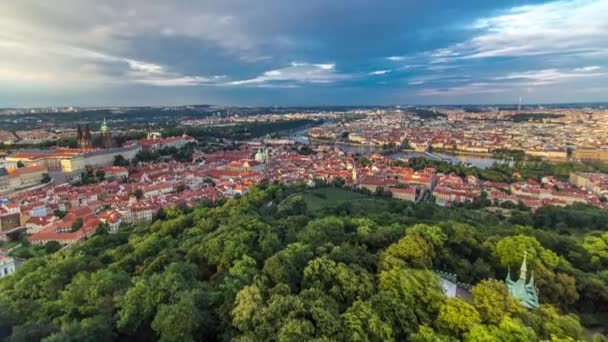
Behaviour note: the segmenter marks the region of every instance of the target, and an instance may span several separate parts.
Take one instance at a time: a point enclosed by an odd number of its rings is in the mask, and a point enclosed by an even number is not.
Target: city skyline
[[[51,5],[38,1],[8,2],[0,4],[0,45],[5,53],[0,63],[0,107],[172,105],[194,103],[209,103],[223,105],[307,105],[474,104],[517,103],[520,96],[527,103],[601,102],[608,87],[608,38],[600,33],[608,31],[608,24],[602,16],[608,9],[608,1],[506,1],[496,2],[472,1],[458,5],[438,0],[423,3],[389,1],[379,4],[362,1],[309,2],[271,1],[264,8],[237,1],[225,2],[205,1],[194,5],[183,2],[165,4],[159,1],[113,1],[97,4],[64,0]]]

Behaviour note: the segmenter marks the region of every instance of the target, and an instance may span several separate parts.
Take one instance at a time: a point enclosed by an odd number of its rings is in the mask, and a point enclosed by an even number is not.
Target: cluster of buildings
[[[176,161],[146,164],[129,169],[118,166],[101,166],[107,180],[101,183],[81,186],[49,184],[35,190],[12,193],[6,197],[0,209],[0,237],[4,237],[18,229],[26,229],[31,243],[40,244],[52,241],[68,244],[84,239],[94,233],[101,223],[107,224],[111,231],[117,230],[121,223],[134,223],[150,221],[159,209],[169,205],[181,204],[191,206],[203,200],[211,201],[246,193],[249,186],[267,180],[286,183],[305,182],[311,185],[320,180],[330,183],[339,180],[348,186],[365,189],[371,192],[390,192],[394,198],[412,201],[434,199],[438,205],[450,206],[456,203],[471,202],[485,194],[496,205],[506,202],[521,203],[532,208],[548,205],[567,205],[575,203],[584,203],[604,208],[608,207],[601,199],[608,191],[607,175],[573,172],[571,184],[547,176],[540,182],[525,180],[512,184],[483,181],[473,176],[461,177],[454,174],[441,174],[431,167],[416,171],[409,167],[395,166],[395,159],[377,154],[366,156],[372,163],[364,167],[353,154],[344,152],[335,146],[321,145],[313,147],[311,154],[300,154],[290,145],[260,147],[254,142],[237,150],[204,154],[196,152],[192,162],[182,163]],[[67,212],[63,218],[57,217],[56,212]]]
[[[101,130],[101,147],[94,147],[88,125],[83,130],[79,125],[77,138],[78,148],[72,148],[32,149],[20,150],[3,158],[3,164],[6,169],[15,170],[15,174],[24,174],[24,179],[18,187],[11,187],[10,190],[31,185],[29,181],[35,177],[27,177],[32,169],[42,173],[53,172],[63,173],[67,179],[77,179],[87,167],[99,168],[111,166],[117,156],[121,156],[126,160],[132,160],[141,150],[154,151],[168,147],[180,148],[194,139],[186,135],[162,138],[159,133],[149,134],[146,138],[127,142],[121,147],[113,147],[110,133],[104,120]],[[2,193],[2,171],[0,171],[0,193]],[[25,168],[18,168],[21,163]]]
[[[191,206],[204,199],[214,201],[222,195],[213,187],[204,186],[202,176],[196,176],[194,165],[185,165],[176,162],[146,165],[131,174],[128,169],[123,167],[108,167],[103,169],[110,180],[101,183],[81,186],[49,184],[42,188],[8,195],[0,206],[0,239],[6,240],[11,233],[25,230],[29,236],[29,241],[33,244],[44,244],[50,241],[56,241],[64,245],[80,241],[95,233],[103,222],[112,233],[123,223],[132,224],[151,221],[154,215],[159,209],[169,205],[180,204]],[[123,182],[128,176],[130,181]],[[57,213],[65,213],[64,217]]]
[[[135,145],[105,149],[89,148],[63,148],[22,150],[5,157],[5,164],[14,168],[19,162],[26,166],[40,166],[45,168],[51,172],[62,172],[71,175],[77,175],[84,170],[87,166],[96,167],[104,167],[112,164],[116,155],[120,155],[127,160],[133,159],[141,149],[141,145]]]
[[[46,167],[42,165],[31,165],[19,168],[0,168],[0,195],[6,193],[34,186],[40,185],[48,171]]]
[[[600,174],[573,173],[569,182],[562,182],[548,176],[541,181],[525,180],[512,184],[485,182],[473,176],[461,177],[454,174],[441,174],[431,167],[419,170],[397,165],[392,158],[378,154],[367,155],[367,163],[361,163],[359,157],[330,144],[311,145],[306,153],[299,153],[291,141],[272,139],[245,142],[239,149],[205,154],[196,150],[190,162],[160,162],[130,167],[112,166],[117,155],[131,161],[141,150],[154,152],[167,147],[178,149],[195,140],[187,136],[165,137],[153,132],[143,139],[125,142],[121,147],[114,147],[110,132],[104,119],[95,142],[88,126],[76,128],[77,148],[64,148],[21,150],[5,157],[0,174],[0,214],[0,239],[5,239],[12,233],[25,230],[32,244],[43,244],[49,241],[70,244],[87,238],[103,225],[113,232],[123,223],[148,222],[164,206],[179,204],[192,206],[201,201],[233,196],[246,193],[249,186],[267,180],[285,183],[303,182],[313,185],[320,180],[330,183],[336,180],[351,187],[378,193],[389,193],[395,198],[417,202],[433,199],[440,206],[471,202],[484,195],[496,205],[507,202],[520,203],[532,208],[548,205],[565,205],[581,203],[607,208],[604,198],[608,192],[608,176]],[[406,110],[357,111],[355,120],[336,120],[335,124],[309,129],[309,136],[314,139],[342,140],[349,143],[378,146],[401,146],[406,143],[415,149],[426,150],[430,148],[486,153],[498,148],[522,148],[532,155],[539,145],[549,156],[566,145],[556,135],[563,131],[552,126],[574,121],[578,124],[596,121],[604,113],[568,113],[545,120],[522,123],[524,129],[509,127],[515,125],[506,113],[465,115],[457,110],[449,110],[434,118],[422,118]],[[56,181],[41,185],[44,174],[63,174],[67,180],[76,180],[87,167],[102,170],[106,179],[101,183],[77,186]],[[282,115],[212,117],[184,122],[189,125],[198,125],[207,120],[239,122],[253,120],[282,120],[311,119],[311,113]],[[591,135],[586,142],[604,142],[608,138]],[[318,113],[318,119],[338,114]]]
[[[345,115],[342,111],[337,113],[324,111],[322,112],[302,112],[284,113],[270,114],[242,115],[236,114],[220,116],[221,115],[213,115],[202,118],[192,118],[181,120],[179,124],[186,126],[211,126],[226,125],[244,123],[273,122],[304,120],[312,120],[316,121],[338,119]]]
[[[588,191],[598,196],[603,196],[608,197],[608,175],[600,173],[580,172],[575,172],[570,175],[570,183],[577,187],[586,189]]]
[[[482,181],[473,176],[468,176],[464,178],[453,174],[440,176],[436,186],[433,190],[437,205],[448,206],[458,203],[472,202],[484,193],[491,202],[498,205],[509,202],[515,205],[520,203],[533,209],[548,205],[559,206],[571,205],[575,203],[581,203],[596,206],[602,208],[608,208],[607,204],[601,201],[601,197],[588,191],[566,182],[559,181],[552,177],[544,177],[540,183],[530,179],[512,184]]]
[[[5,145],[22,144],[37,144],[56,140],[61,136],[54,132],[49,131],[42,129],[36,129],[34,130],[20,130],[15,132],[0,130],[0,143]]]
[[[441,115],[430,118],[421,118],[414,112],[399,109],[368,111],[358,120],[347,122],[340,122],[327,126],[314,128],[309,131],[309,137],[315,139],[337,141],[369,146],[397,146],[406,145],[417,151],[426,151],[430,149],[443,150],[465,153],[490,153],[499,149],[522,150],[528,155],[554,159],[597,160],[608,160],[608,137],[605,133],[608,129],[608,110],[576,109],[565,109],[534,111],[529,110],[509,111],[491,111],[480,113],[469,113],[462,109],[439,108]],[[519,119],[522,115],[530,119],[522,121]]]

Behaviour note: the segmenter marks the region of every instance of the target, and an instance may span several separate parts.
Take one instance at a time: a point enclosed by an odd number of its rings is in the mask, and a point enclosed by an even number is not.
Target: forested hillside
[[[607,341],[597,333],[608,327],[608,221],[605,213],[589,207],[549,208],[533,213],[516,209],[509,215],[464,208],[442,208],[427,204],[418,205],[388,198],[370,197],[333,188],[310,190],[303,186],[261,185],[252,188],[247,196],[216,205],[204,204],[194,209],[165,208],[152,224],[122,229],[116,235],[98,234],[85,242],[44,257],[29,259],[14,275],[0,280],[0,336],[12,341],[231,341],[405,341],[489,341],[584,340]],[[509,296],[503,281],[509,267],[515,279],[526,252],[529,272],[533,272],[542,306],[530,312]],[[468,298],[445,298],[436,271],[455,273],[460,281],[473,285]],[[340,191],[342,200],[327,200],[329,191]]]

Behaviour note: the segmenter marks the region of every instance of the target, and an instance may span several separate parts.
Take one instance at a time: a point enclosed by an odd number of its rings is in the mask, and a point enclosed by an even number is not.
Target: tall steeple
[[[104,116],[103,122],[100,129],[101,134],[104,134],[108,132],[108,127],[106,122],[106,118]]]
[[[104,116],[103,122],[100,128],[101,144],[103,148],[107,149],[111,148],[112,143],[111,139],[111,135],[108,127],[106,122],[106,118]]]
[[[82,129],[80,124],[78,124],[77,127],[77,139],[76,137],[78,144],[82,140],[83,134]]]
[[[525,282],[527,278],[527,251],[524,252],[524,257],[520,270],[520,279],[523,279]]]
[[[522,305],[527,308],[532,310],[538,308],[539,304],[538,299],[538,294],[534,282],[534,274],[533,271],[529,280],[527,283],[527,252],[525,252],[522,264],[520,270],[520,275],[518,281],[512,281],[510,273],[510,269],[509,267],[505,282],[511,296],[519,300]]]
[[[87,138],[87,142],[88,144],[88,140],[92,139],[91,138],[91,134],[89,126],[89,124],[86,124],[85,127],[84,136],[86,140]]]

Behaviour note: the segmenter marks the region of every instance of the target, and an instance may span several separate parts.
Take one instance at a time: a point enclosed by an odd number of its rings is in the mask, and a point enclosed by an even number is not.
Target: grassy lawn
[[[310,191],[303,194],[302,195],[309,209],[313,211],[317,211],[325,207],[334,206],[347,201],[368,199],[370,198],[362,194],[338,188],[322,188]]]
[[[350,207],[357,212],[378,212],[387,209],[388,201],[383,198],[368,196],[357,192],[351,191],[345,189],[328,187],[311,190],[303,193],[294,194],[293,196],[302,196],[308,208],[311,212],[318,212],[326,208],[336,207],[345,203],[349,203]]]

